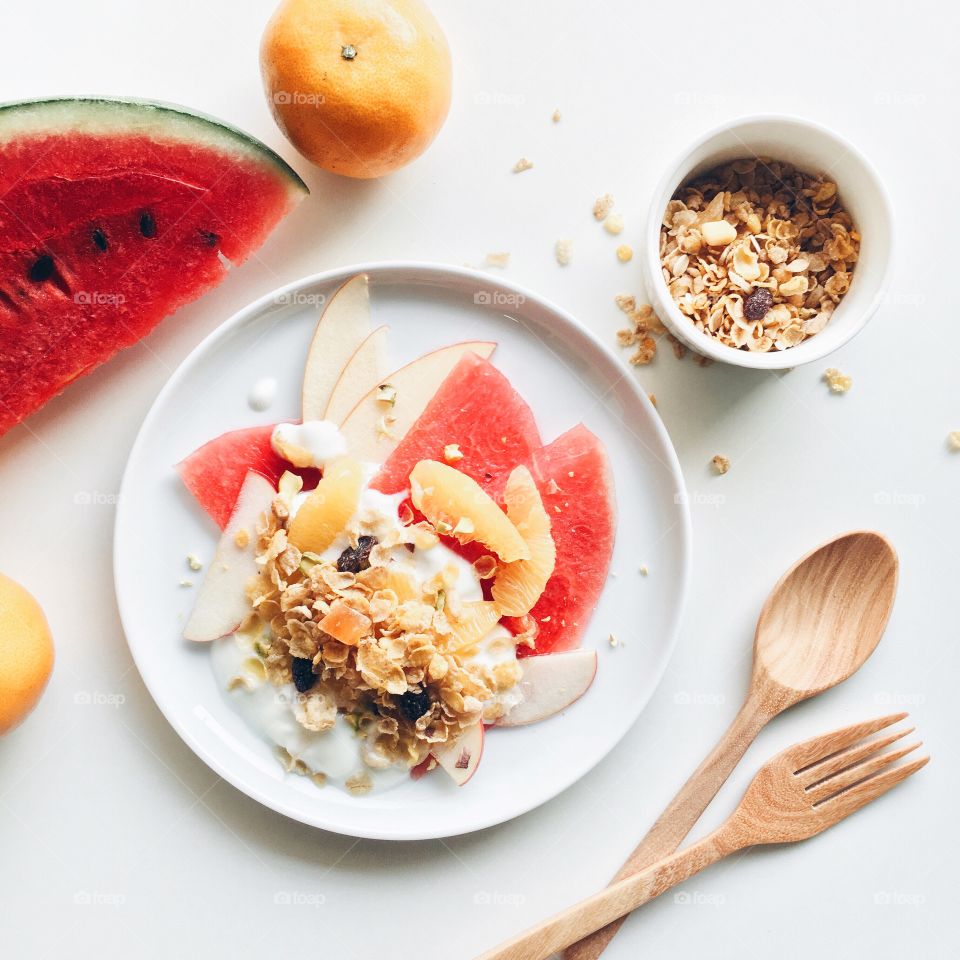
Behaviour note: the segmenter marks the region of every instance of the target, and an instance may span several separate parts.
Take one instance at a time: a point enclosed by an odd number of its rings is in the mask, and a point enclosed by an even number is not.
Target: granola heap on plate
[[[859,253],[860,236],[840,201],[834,181],[803,172],[788,163],[762,158],[736,160],[710,171],[681,186],[665,210],[660,235],[660,255],[664,279],[679,310],[703,332],[731,347],[761,352],[789,349],[823,329],[850,285]]]

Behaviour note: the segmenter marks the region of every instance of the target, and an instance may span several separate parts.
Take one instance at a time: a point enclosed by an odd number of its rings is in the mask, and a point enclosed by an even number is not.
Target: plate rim
[[[663,679],[678,642],[692,574],[692,525],[685,482],[679,459],[666,427],[640,384],[609,347],[581,321],[549,299],[518,283],[492,276],[477,269],[432,261],[410,260],[379,260],[349,264],[306,275],[269,291],[244,306],[208,333],[182,358],[152,402],[131,445],[122,473],[112,540],[112,556],[114,592],[124,638],[139,675],[156,707],[187,747],[225,782],[265,807],[308,826],[355,838],[398,841],[416,841],[465,835],[511,821],[544,805],[566,791],[603,761],[637,723]],[[677,599],[669,620],[664,648],[646,697],[637,705],[633,718],[616,738],[596,753],[587,769],[558,782],[547,794],[505,816],[497,814],[464,827],[401,833],[388,829],[350,829],[268,795],[226,768],[193,737],[149,678],[150,671],[144,669],[128,629],[129,612],[121,590],[119,556],[129,499],[125,495],[135,459],[139,456],[147,434],[169,394],[178,388],[183,371],[235,328],[303,288],[342,282],[359,273],[376,274],[402,273],[408,275],[407,282],[422,278],[451,289],[453,282],[473,281],[526,299],[573,328],[622,373],[621,379],[648,410],[653,430],[661,444],[675,489],[679,515],[681,562],[679,581],[674,583]]]

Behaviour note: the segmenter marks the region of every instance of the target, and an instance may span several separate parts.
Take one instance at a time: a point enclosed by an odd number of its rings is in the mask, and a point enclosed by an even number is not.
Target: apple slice
[[[367,393],[381,383],[386,372],[385,358],[388,327],[384,325],[374,330],[360,345],[344,367],[334,387],[323,418],[339,425]]]
[[[332,296],[321,314],[307,354],[302,392],[302,421],[322,420],[342,370],[370,332],[369,277],[361,273],[344,283]]]
[[[484,739],[484,728],[481,721],[463,732],[457,740],[437,746],[432,750],[432,754],[441,768],[461,787],[472,778],[476,771],[483,753]]]
[[[364,462],[383,463],[419,417],[440,386],[465,353],[472,352],[486,359],[493,353],[497,343],[486,341],[471,341],[444,347],[423,356],[391,374],[359,401],[341,425],[341,432],[353,457]]]
[[[578,649],[564,652],[524,658],[521,662],[523,674],[520,684],[525,699],[510,710],[508,714],[498,721],[498,726],[511,727],[530,724],[547,718],[567,708],[582,696],[593,682],[597,668],[597,656],[594,650]]]
[[[269,508],[277,492],[269,481],[251,470],[246,475],[233,512],[222,534],[213,559],[209,566],[194,607],[183,634],[186,639],[201,642],[212,641],[235,631],[252,611],[246,593],[246,586],[249,580],[259,572],[256,562],[256,528],[261,515]]]

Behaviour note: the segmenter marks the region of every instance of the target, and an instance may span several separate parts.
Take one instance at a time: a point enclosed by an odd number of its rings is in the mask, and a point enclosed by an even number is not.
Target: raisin
[[[199,231],[202,242],[207,246],[212,248],[218,246],[221,238],[217,233],[202,229]]]
[[[54,274],[54,262],[51,256],[47,255],[42,255],[33,263],[28,272],[28,277],[32,282],[39,283],[49,279]]]
[[[418,719],[428,712],[431,706],[431,699],[428,691],[424,689],[420,691],[409,691],[401,695],[399,699],[399,708],[401,712],[411,723],[415,723]]]
[[[313,664],[310,659],[304,658],[294,657],[291,664],[293,680],[295,686],[298,692],[305,693],[311,689],[317,680],[317,676],[313,671]]]
[[[752,321],[762,320],[774,302],[769,290],[761,287],[754,290],[747,298],[744,303],[744,314],[746,318]]]
[[[140,233],[146,238],[152,238],[156,236],[157,230],[156,222],[153,216],[149,212],[145,212],[140,215],[139,227]]]
[[[92,232],[92,240],[96,247],[102,252],[106,252],[108,248],[108,241],[104,231],[96,227]]]
[[[370,567],[370,552],[377,543],[377,538],[372,536],[360,536],[357,548],[349,547],[342,552],[337,561],[337,569],[341,572],[348,572],[356,574]]]

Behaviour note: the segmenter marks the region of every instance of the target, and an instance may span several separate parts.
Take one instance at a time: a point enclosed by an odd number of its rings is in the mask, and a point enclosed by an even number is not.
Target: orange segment
[[[551,531],[551,521],[544,508],[539,492],[529,471],[521,465],[513,470],[507,482],[504,495],[508,518],[512,521],[529,549],[530,558],[501,565],[494,580],[492,595],[500,614],[508,616],[522,616],[530,611],[542,594],[555,567],[556,551]]]
[[[344,529],[357,509],[362,486],[362,473],[359,464],[346,456],[329,464],[317,486],[302,504],[288,527],[288,539],[301,550],[322,553]]]
[[[514,524],[491,497],[471,478],[451,466],[432,460],[423,460],[416,465],[410,475],[411,497],[414,504],[441,533],[451,534],[463,542],[480,541],[507,563],[530,558],[530,551]]]
[[[458,620],[448,615],[448,620],[453,632],[448,644],[453,652],[463,651],[475,644],[489,633],[499,621],[501,615],[492,601],[474,601],[463,604]]]

